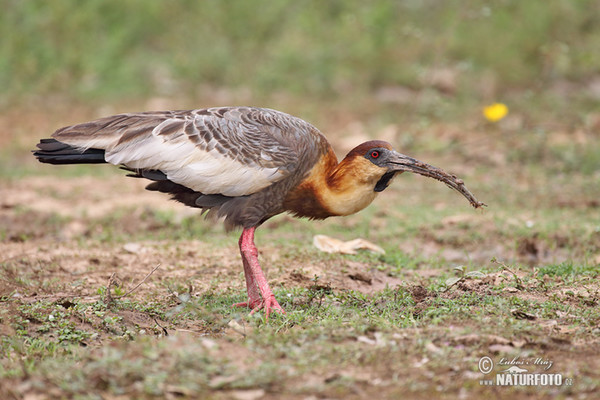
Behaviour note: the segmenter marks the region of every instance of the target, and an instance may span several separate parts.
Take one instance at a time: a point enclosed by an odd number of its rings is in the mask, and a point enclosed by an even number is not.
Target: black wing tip
[[[43,138],[37,145],[38,150],[33,150],[33,156],[43,163],[56,164],[83,164],[106,163],[104,156],[105,151],[100,149],[92,149],[82,150],[54,139],[48,138]]]

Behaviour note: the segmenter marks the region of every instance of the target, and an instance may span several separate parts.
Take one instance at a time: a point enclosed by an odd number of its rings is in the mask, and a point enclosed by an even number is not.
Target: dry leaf
[[[134,254],[138,254],[145,253],[149,251],[149,249],[143,246],[139,243],[130,242],[123,245],[123,249],[128,252]]]
[[[511,341],[507,339],[500,336],[494,335],[487,335],[487,337],[488,341],[492,344],[507,345],[511,345],[512,343]]]
[[[227,325],[227,327],[225,331],[225,335],[231,338],[238,339],[247,337],[245,336],[252,331],[252,327],[245,325],[247,324],[242,325],[235,320],[232,319]]]
[[[425,346],[425,347],[429,352],[437,354],[443,353],[442,352],[441,348],[440,348],[433,343],[432,342],[428,342]]]
[[[502,353],[509,353],[515,351],[514,347],[513,347],[509,345],[497,344],[493,344],[488,347],[489,351],[495,354]]]
[[[473,215],[465,214],[459,214],[457,215],[453,215],[442,218],[441,223],[444,225],[454,225],[467,222],[473,221],[475,217]]]
[[[468,334],[459,336],[454,338],[453,341],[464,345],[471,345],[477,343],[479,343],[482,339],[480,335],[475,333],[471,333],[473,334]]]
[[[534,320],[538,317],[536,315],[529,313],[516,309],[511,309],[510,311],[512,315],[516,317],[518,319],[530,320]]]
[[[370,345],[376,345],[377,343],[377,341],[369,338],[367,336],[363,336],[361,335],[356,338],[357,341],[363,343]]]
[[[539,322],[539,325],[545,327],[556,327],[558,324],[557,320],[553,319],[549,320],[544,320]]]
[[[261,398],[265,396],[265,389],[250,389],[248,390],[237,390],[226,392],[228,396],[233,399],[240,400],[256,400]]]
[[[356,254],[356,250],[366,250],[381,254],[385,254],[385,251],[380,247],[364,239],[355,239],[347,242],[324,235],[315,235],[313,239],[313,244],[320,250],[329,253]]]

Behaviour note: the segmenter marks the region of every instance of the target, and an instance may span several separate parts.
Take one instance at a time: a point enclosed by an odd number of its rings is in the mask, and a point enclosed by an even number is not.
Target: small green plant
[[[468,279],[479,279],[483,278],[487,275],[479,270],[471,271],[467,272],[467,268],[464,266],[458,266],[453,269],[457,276],[446,279],[445,286],[446,290],[457,284],[462,281]]]
[[[515,281],[515,288],[519,290],[523,290],[524,286],[522,281],[520,277],[511,269],[505,264],[493,258],[491,262],[499,264],[502,270],[509,272],[513,277]]]
[[[312,283],[307,290],[308,298],[307,302],[309,306],[313,301],[316,301],[318,307],[320,308],[326,296],[332,294],[333,291],[331,287],[330,283],[322,284],[319,283],[319,276],[315,274],[312,280]]]

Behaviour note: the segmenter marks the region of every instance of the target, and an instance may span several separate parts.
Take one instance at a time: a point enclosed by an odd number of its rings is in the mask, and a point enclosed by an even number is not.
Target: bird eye
[[[374,158],[378,158],[380,154],[379,153],[378,151],[372,151],[371,153],[371,157]]]

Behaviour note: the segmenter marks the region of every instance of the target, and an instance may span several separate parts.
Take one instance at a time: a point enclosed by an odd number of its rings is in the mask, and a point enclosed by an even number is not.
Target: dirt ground
[[[5,312],[19,313],[18,304],[53,303],[68,308],[75,302],[92,304],[102,296],[97,289],[113,284],[131,289],[156,267],[156,271],[128,296],[131,301],[144,302],[148,300],[177,307],[178,290],[196,296],[209,292],[230,291],[242,293],[245,289],[235,234],[227,235],[217,229],[225,244],[215,246],[214,240],[204,241],[202,237],[186,240],[175,240],[95,241],[86,238],[101,236],[106,222],[98,223],[104,216],[118,213],[120,234],[136,236],[136,232],[160,229],[144,216],[149,209],[166,211],[177,222],[195,213],[156,194],[143,191],[144,182],[113,176],[69,178],[49,188],[46,177],[30,177],[3,184],[0,217],[5,232],[1,246],[3,278],[0,282],[0,297],[11,299]],[[322,260],[312,260],[307,256],[289,257],[281,254],[280,246],[266,242],[259,245],[262,260],[272,285],[276,287],[314,288],[316,275],[326,289],[341,292],[350,290],[372,296],[386,288],[409,288],[415,303],[414,315],[426,311],[438,296],[449,299],[469,293],[481,296],[493,295],[492,288],[513,282],[516,276],[507,271],[487,274],[483,279],[460,281],[451,291],[440,294],[429,291],[424,286],[429,279],[441,279],[445,271],[434,266],[405,271],[401,278],[376,269],[367,263],[338,256]],[[571,378],[598,369],[598,334],[590,327],[584,335],[567,312],[558,312],[555,318],[541,318],[516,311],[515,318],[526,320],[549,335],[515,338],[479,333],[462,334],[452,333],[452,325],[405,331],[396,338],[407,346],[415,345],[411,334],[427,336],[429,340],[428,351],[434,356],[445,346],[474,347],[494,355],[517,350],[534,354],[542,352],[545,360],[554,360],[556,370]],[[216,337],[219,345],[219,357],[232,358],[247,350],[234,342],[221,338],[240,334],[230,328],[215,335],[214,328],[202,320],[166,321],[146,310],[119,310],[112,315],[121,321],[117,329],[108,329],[99,317],[73,321],[77,328],[96,333],[81,342],[98,349],[111,342],[116,334],[125,334],[128,329],[179,338],[176,346],[188,347],[190,338]],[[567,248],[549,246],[547,241],[530,238],[515,244],[475,245],[472,251],[465,252],[461,245],[453,246],[424,231],[416,240],[400,244],[403,251],[414,254],[416,247],[424,258],[436,255],[450,262],[465,262],[467,253],[473,263],[486,262],[495,254],[510,254],[510,258],[541,265],[550,260],[564,260],[571,256]],[[334,372],[304,374],[301,381],[290,380],[287,387],[304,388],[351,377],[354,384],[352,399],[385,393],[385,397],[395,397],[398,388],[383,371],[373,371],[368,365]],[[506,295],[517,295],[520,299],[541,303],[553,298],[572,303],[575,308],[585,301],[593,308],[598,306],[600,288],[597,281],[585,285],[564,283],[542,293],[536,289],[541,282],[529,279],[525,288],[505,287]],[[456,225],[468,220],[491,230],[492,219],[484,215],[457,214],[439,222],[450,234]],[[220,395],[236,398],[275,398],[261,388],[237,391],[219,391]],[[410,357],[413,368],[401,381],[422,380],[418,367],[429,360],[415,356]],[[377,337],[356,337],[367,346],[379,346]],[[9,323],[2,323],[2,335],[10,336],[16,333]],[[437,378],[438,386],[452,386],[452,379],[442,373],[447,378]],[[477,382],[479,377],[475,371],[460,380]],[[20,388],[21,393],[38,393],[27,385]],[[528,273],[520,271],[516,274],[524,278]],[[437,373],[439,366],[426,373]],[[31,336],[40,335],[33,330]]]
[[[103,381],[105,372],[87,370],[105,359],[109,348],[129,360],[144,359],[146,344],[136,344],[140,335],[169,340],[150,344],[160,358],[176,364],[192,347],[215,360],[224,360],[238,372],[217,374],[208,380],[209,394],[215,398],[257,399],[294,398],[395,398],[407,392],[414,398],[467,398],[484,396],[524,398],[594,398],[600,388],[598,310],[600,291],[597,273],[556,275],[540,272],[557,265],[584,265],[589,273],[600,264],[600,238],[596,219],[598,208],[593,189],[574,194],[581,185],[580,178],[562,178],[570,183],[550,195],[525,190],[532,181],[550,179],[511,170],[505,155],[481,161],[490,169],[500,164],[515,181],[497,183],[504,190],[514,184],[515,192],[548,210],[545,215],[530,207],[516,213],[492,207],[479,213],[466,208],[446,213],[457,199],[433,191],[435,219],[415,223],[411,210],[431,194],[431,185],[412,179],[411,193],[403,194],[404,185],[383,192],[373,213],[327,222],[313,222],[314,231],[336,232],[334,225],[382,245],[393,239],[395,254],[404,254],[405,259],[320,254],[311,244],[312,234],[303,233],[307,226],[284,215],[266,223],[257,240],[261,261],[272,287],[288,291],[292,308],[323,302],[338,310],[343,296],[363,296],[376,309],[394,302],[381,293],[408,294],[413,319],[432,323],[399,328],[353,328],[324,331],[325,342],[314,340],[312,350],[321,355],[340,347],[340,367],[313,356],[315,367],[300,369],[305,360],[287,356],[284,350],[274,350],[274,355],[259,354],[248,342],[259,342],[265,328],[239,314],[231,318],[229,304],[243,299],[245,287],[236,233],[226,234],[218,224],[189,222],[198,212],[167,200],[165,195],[144,191],[145,182],[116,173],[53,175],[51,170],[0,180],[0,296],[1,301],[0,333],[5,341],[17,336],[32,341],[78,343],[84,353],[76,353],[89,385],[102,398],[128,398]],[[552,371],[571,381],[572,388],[508,390],[483,386],[476,361],[489,354],[495,362],[514,354],[554,362]],[[76,389],[66,390],[50,369],[32,373],[23,361],[23,373],[5,371],[0,391],[7,398],[69,398]],[[220,309],[198,309],[192,317],[173,318],[156,310],[184,310],[188,298],[222,301],[230,301]],[[244,381],[242,374],[269,363],[281,363],[281,379]],[[431,290],[450,278],[453,266],[466,266],[466,273],[485,268],[485,274],[455,279],[448,290]],[[161,386],[159,397],[192,398],[202,392],[181,386]],[[126,307],[97,311],[98,301],[110,302],[125,294]],[[54,122],[46,116],[29,121],[32,131],[47,131]],[[342,151],[365,135],[360,131],[334,142]],[[493,297],[505,301],[497,315],[483,303]],[[6,359],[48,359],[48,354],[28,356],[13,352]],[[300,322],[285,327],[285,335],[296,337],[301,331]],[[456,162],[450,169],[469,176],[474,172]],[[61,317],[70,325],[57,329],[47,320]],[[150,394],[123,381],[130,395]],[[456,129],[444,130],[445,141],[457,140]],[[468,158],[481,152],[476,143],[463,157]],[[385,207],[400,198],[406,207]],[[2,137],[2,143],[33,140]],[[8,127],[12,122],[8,113],[0,125]],[[489,198],[491,185],[481,174]],[[83,119],[90,111],[74,110]],[[433,316],[436,312],[446,313],[439,321]],[[382,135],[397,135],[386,127]]]

